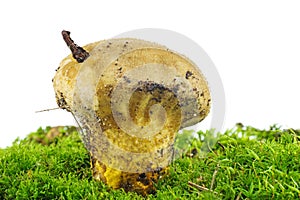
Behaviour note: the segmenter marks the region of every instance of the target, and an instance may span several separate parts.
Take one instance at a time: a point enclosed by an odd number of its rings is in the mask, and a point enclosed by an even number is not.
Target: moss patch
[[[198,151],[204,141],[200,139],[211,132],[197,132],[198,138],[193,138],[190,132],[186,131],[179,135],[175,146],[180,154],[179,158],[171,165],[169,175],[156,185],[157,191],[156,195],[149,195],[146,199],[293,199],[300,198],[300,131],[292,129],[284,130],[276,126],[272,126],[267,130],[259,130],[249,126],[245,127],[240,124],[220,135],[218,143],[210,148],[210,152],[204,156]],[[23,140],[16,140],[12,146],[5,149],[0,149],[0,199],[143,199],[143,197],[133,193],[127,193],[122,190],[112,190],[104,184],[93,180],[90,168],[90,158],[79,137],[75,127],[47,127],[44,129],[40,128]]]

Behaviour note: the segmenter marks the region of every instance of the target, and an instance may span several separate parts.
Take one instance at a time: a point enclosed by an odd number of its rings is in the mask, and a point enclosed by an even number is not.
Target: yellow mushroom
[[[155,192],[153,184],[164,175],[174,155],[173,145],[176,134],[182,128],[193,125],[203,120],[207,115],[210,109],[210,95],[208,85],[199,68],[189,59],[159,44],[147,41],[131,38],[123,38],[104,40],[87,45],[82,48],[77,45],[71,40],[69,31],[62,31],[63,37],[73,53],[62,60],[53,80],[54,89],[58,106],[72,113],[82,130],[82,138],[86,147],[91,154],[91,163],[94,178],[104,182],[113,188],[123,188],[127,191],[134,191],[144,195]]]

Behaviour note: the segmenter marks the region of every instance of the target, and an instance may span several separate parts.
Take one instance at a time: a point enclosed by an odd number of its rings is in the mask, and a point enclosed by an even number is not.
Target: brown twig
[[[74,43],[70,36],[70,32],[68,31],[63,30],[62,33],[63,38],[67,45],[70,49],[72,53],[74,60],[75,58],[77,62],[80,63],[84,62],[89,56],[89,53],[81,47]]]

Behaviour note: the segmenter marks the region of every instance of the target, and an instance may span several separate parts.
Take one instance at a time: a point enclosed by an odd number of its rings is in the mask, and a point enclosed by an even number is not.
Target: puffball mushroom
[[[210,94],[207,82],[198,67],[189,59],[159,44],[134,38],[119,38],[99,41],[80,47],[73,42],[68,31],[63,31],[62,34],[65,41],[73,53],[62,60],[53,80],[54,89],[58,106],[72,113],[81,128],[81,134],[85,147],[90,151],[93,177],[104,182],[113,188],[123,188],[127,191],[134,191],[144,195],[155,192],[153,184],[165,174],[174,155],[173,145],[176,134],[182,128],[193,125],[201,121],[208,115],[210,108]]]

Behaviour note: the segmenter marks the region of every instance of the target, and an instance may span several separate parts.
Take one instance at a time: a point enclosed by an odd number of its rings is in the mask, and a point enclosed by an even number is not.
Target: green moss
[[[157,184],[157,195],[148,195],[147,199],[273,199],[293,199],[300,198],[300,130],[283,130],[276,126],[272,126],[269,130],[259,130],[252,127],[245,127],[240,124],[220,135],[218,143],[212,147],[210,152],[204,156],[198,152],[203,142],[199,139],[193,138],[191,132],[184,132],[179,136],[175,146],[180,154],[179,158],[171,166],[169,175]],[[55,128],[48,127],[44,129],[40,128],[23,140],[16,140],[12,146],[5,149],[0,149],[0,199],[144,199],[135,193],[126,193],[122,190],[112,190],[102,183],[93,180],[90,169],[89,154],[83,145],[74,127],[59,127]],[[202,138],[211,132],[198,132],[198,138]],[[188,182],[197,184],[191,187]],[[200,191],[196,186],[202,186]]]

